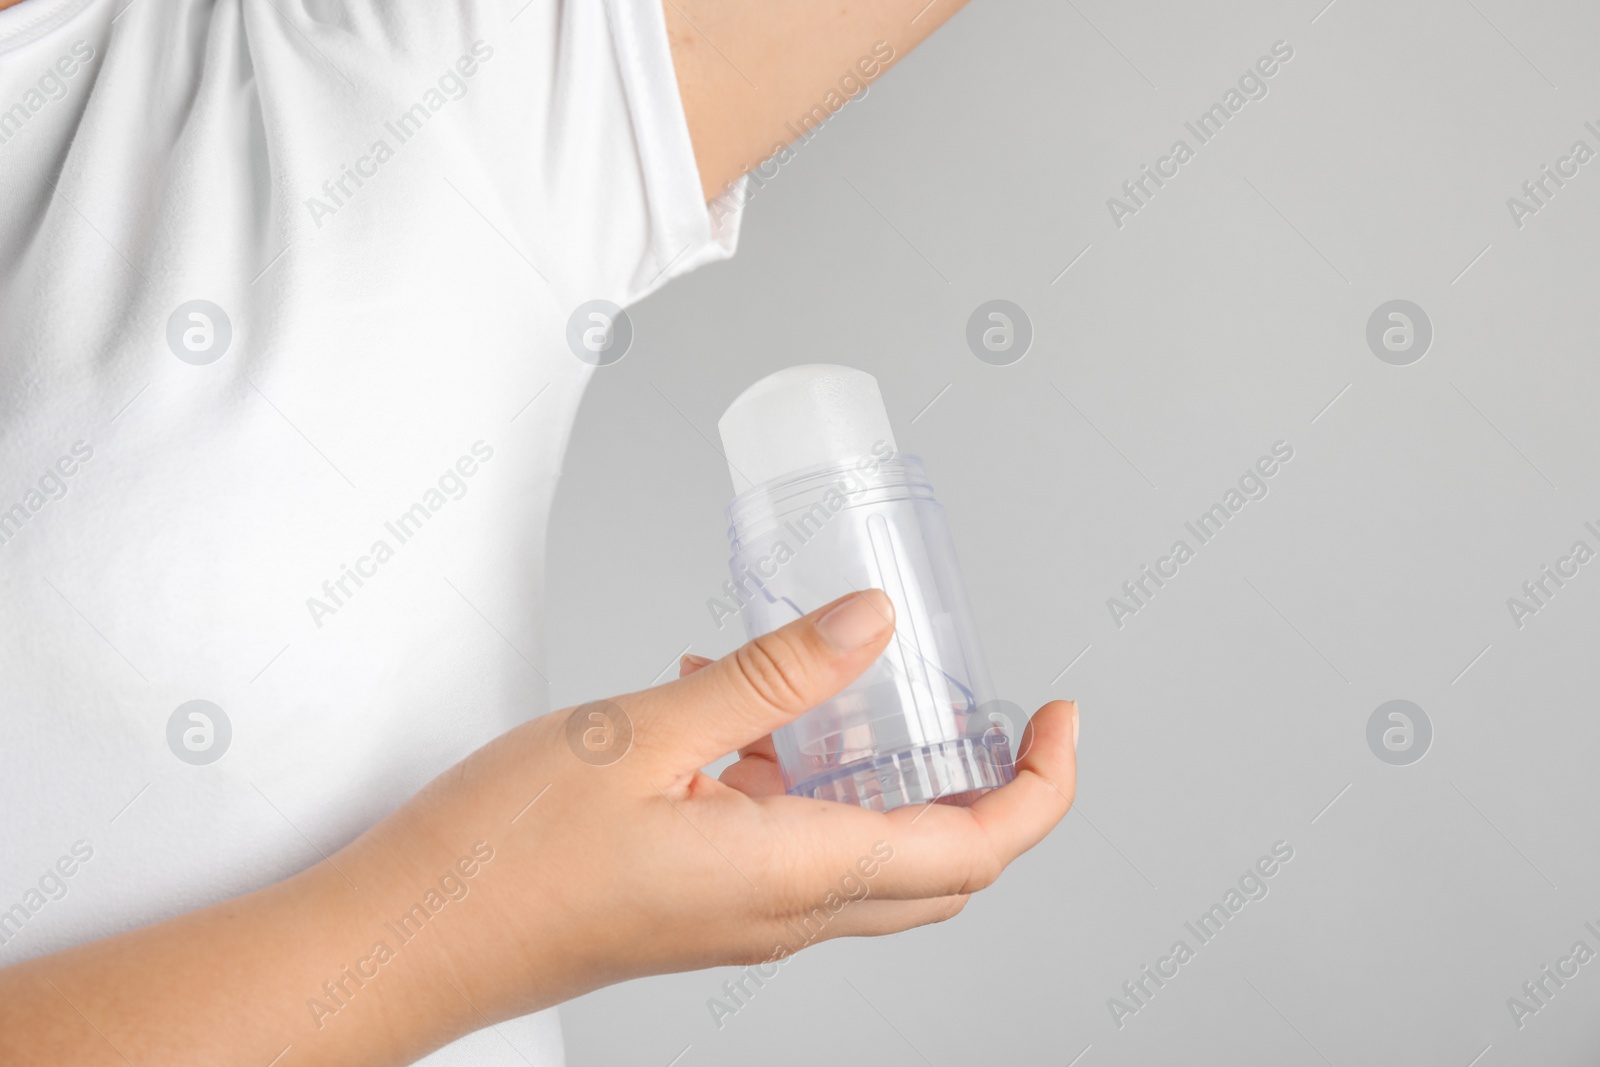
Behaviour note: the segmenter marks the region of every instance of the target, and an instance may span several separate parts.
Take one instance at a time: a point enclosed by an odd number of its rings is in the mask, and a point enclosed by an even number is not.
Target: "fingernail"
[[[817,634],[838,653],[851,652],[869,643],[892,628],[894,611],[890,599],[879,590],[870,590],[851,596],[819,618],[816,623]]]
[[[680,666],[685,667],[701,668],[708,665],[713,661],[709,658],[690,653],[686,653],[681,657]]]
[[[1072,730],[1074,753],[1078,750],[1079,730],[1079,711],[1077,701],[1072,701]]]

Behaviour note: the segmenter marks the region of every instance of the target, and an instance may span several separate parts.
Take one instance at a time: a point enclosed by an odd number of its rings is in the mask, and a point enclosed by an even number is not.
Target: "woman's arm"
[[[449,1035],[471,1029],[469,1005],[452,1004],[424,979],[440,971],[439,937],[417,939],[360,989],[340,969],[357,965],[386,934],[385,917],[403,911],[406,888],[420,885],[398,856],[386,868],[376,855],[359,858],[349,851],[293,877],[240,898],[0,971],[0,1063],[89,1065],[239,1063],[267,1064],[289,1048],[283,1063],[403,1064]],[[351,992],[342,1006],[327,994],[323,982],[342,982]],[[324,1015],[307,1006],[314,997],[337,1010]]]
[[[0,971],[0,1063],[76,1065],[254,1063],[281,1064],[402,1065],[470,1031],[631,977],[724,964],[765,962],[805,947],[794,932],[823,915],[815,939],[888,933],[949,917],[1065,815],[1074,790],[1076,706],[1057,701],[1038,712],[1022,742],[1017,780],[967,806],[908,807],[886,814],[784,795],[766,735],[846,686],[880,655],[891,636],[893,608],[881,591],[849,595],[670,684],[542,717],[510,731],[444,773],[404,806],[323,864],[239,899]],[[736,749],[746,754],[717,781],[697,769]]]

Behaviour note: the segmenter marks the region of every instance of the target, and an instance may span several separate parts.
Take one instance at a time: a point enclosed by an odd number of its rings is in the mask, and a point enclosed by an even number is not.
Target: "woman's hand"
[[[442,777],[352,851],[424,849],[418,872],[431,872],[481,838],[495,848],[448,938],[450,967],[464,994],[490,1019],[523,1013],[612,982],[652,973],[761,961],[803,947],[802,930],[819,938],[888,933],[951,917],[971,893],[991,884],[1009,862],[1041,839],[1067,811],[1074,791],[1076,707],[1060,702],[1048,705],[1033,719],[1016,781],[966,807],[925,804],[884,813],[783,795],[769,733],[843,689],[882,653],[893,632],[893,608],[877,590],[845,597],[785,627],[663,686],[543,717],[497,739]],[[699,769],[736,749],[743,756],[715,781]],[[854,893],[861,897],[834,913],[823,905]],[[583,747],[583,734],[602,742],[596,753]]]
[[[191,1063],[256,1056],[264,1063],[290,1043],[296,1063],[404,1064],[465,1033],[620,980],[661,972],[776,960],[818,939],[888,933],[947,918],[1064,817],[1074,792],[1077,709],[1064,701],[1045,705],[1027,727],[1015,781],[963,807],[933,803],[882,813],[782,794],[769,733],[839,691],[877,658],[892,636],[892,607],[881,591],[839,600],[714,662],[690,661],[677,682],[534,719],[481,748],[324,864],[245,898],[0,972],[0,1050],[33,1061]],[[743,755],[717,781],[699,769],[737,749]]]

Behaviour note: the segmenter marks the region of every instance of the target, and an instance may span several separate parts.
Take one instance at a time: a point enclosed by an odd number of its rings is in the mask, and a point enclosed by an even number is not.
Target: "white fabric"
[[[738,213],[704,206],[658,0],[26,0],[0,14],[0,966],[172,915],[260,886],[322,860],[467,752],[546,707],[541,609],[546,519],[570,424],[592,367],[567,349],[567,316],[592,298],[627,305],[679,274],[733,252]],[[427,1058],[428,1065],[561,1063],[559,1025],[550,1011],[470,1038]],[[189,765],[168,746],[168,719],[193,699],[220,706],[233,732],[224,756],[209,765]],[[168,344],[169,317],[190,300],[208,300],[226,313],[232,341],[215,362],[187,362]],[[205,320],[182,317],[182,335],[204,348]],[[408,537],[391,528],[415,504]]]

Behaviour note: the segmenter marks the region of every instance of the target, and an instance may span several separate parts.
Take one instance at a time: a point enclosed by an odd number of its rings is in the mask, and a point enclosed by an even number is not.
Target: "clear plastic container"
[[[918,458],[881,447],[877,453],[847,462],[822,464],[753,487],[735,497],[728,509],[733,587],[749,637],[772,631],[847,593],[877,587],[892,599],[896,613],[896,632],[884,654],[844,691],[773,734],[787,792],[884,811],[914,802],[966,803],[1014,778],[1012,749],[1002,716],[986,714],[993,696],[944,514]]]

